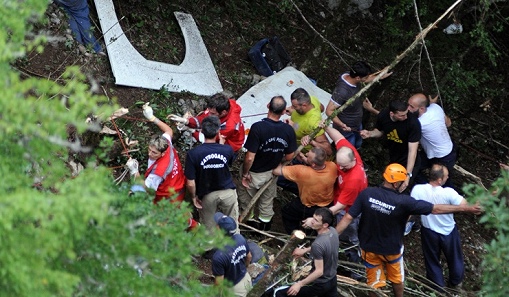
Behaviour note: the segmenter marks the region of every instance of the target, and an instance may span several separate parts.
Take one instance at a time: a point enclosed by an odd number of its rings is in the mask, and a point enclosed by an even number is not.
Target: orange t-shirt
[[[335,163],[328,161],[325,164],[325,168],[320,170],[315,170],[309,166],[303,165],[284,166],[282,172],[284,177],[289,180],[297,183],[299,191],[299,194],[302,204],[308,207],[317,206],[324,207],[329,205],[333,201],[334,191],[334,184],[338,176],[337,167]]]

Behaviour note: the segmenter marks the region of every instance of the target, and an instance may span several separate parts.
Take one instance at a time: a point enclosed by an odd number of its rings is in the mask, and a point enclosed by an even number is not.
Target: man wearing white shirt
[[[455,223],[453,213],[449,214],[436,214],[422,215],[421,241],[426,271],[426,277],[431,281],[441,287],[445,287],[445,282],[442,268],[440,263],[441,253],[443,252],[447,262],[449,274],[448,283],[450,287],[460,287],[464,277],[464,261],[458,229]],[[410,195],[417,200],[423,200],[435,204],[466,205],[467,201],[452,188],[442,187],[448,178],[448,169],[444,165],[434,164],[430,171],[429,183],[425,184],[415,185]]]
[[[421,93],[419,93],[410,97],[408,101],[408,108],[409,112],[418,115],[418,119],[421,125],[421,132],[422,134],[420,142],[423,150],[420,154],[421,162],[421,170],[429,168],[434,164],[442,164],[446,166],[449,172],[452,172],[455,163],[457,158],[457,153],[447,129],[451,125],[451,121],[445,114],[442,108],[437,103],[431,103],[428,97]],[[425,183],[425,179],[423,175],[419,174],[416,178],[416,183]],[[452,182],[448,180],[445,186],[452,187]]]

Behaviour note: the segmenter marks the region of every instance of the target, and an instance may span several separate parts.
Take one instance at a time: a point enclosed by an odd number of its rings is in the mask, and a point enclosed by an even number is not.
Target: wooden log
[[[256,284],[248,294],[247,297],[258,297],[262,296],[267,289],[285,266],[291,262],[293,257],[292,252],[305,237],[305,233],[299,230],[295,230],[291,237],[281,250],[276,256],[274,260],[270,265],[268,269],[263,276]]]

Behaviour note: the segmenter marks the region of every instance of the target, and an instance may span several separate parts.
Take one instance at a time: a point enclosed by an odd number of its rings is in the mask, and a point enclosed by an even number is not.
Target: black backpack
[[[252,62],[255,66],[257,70],[261,75],[268,76],[272,75],[286,67],[291,61],[290,57],[279,40],[277,36],[270,38],[265,38],[256,43],[249,51],[249,56]]]

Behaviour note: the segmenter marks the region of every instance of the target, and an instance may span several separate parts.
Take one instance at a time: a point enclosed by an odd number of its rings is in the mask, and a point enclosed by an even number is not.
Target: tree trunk
[[[289,241],[285,245],[282,249],[277,255],[274,260],[270,265],[268,269],[260,280],[256,284],[248,294],[247,297],[260,297],[272,283],[273,281],[278,275],[282,268],[286,266],[286,264],[290,263],[292,259],[292,252],[305,237],[305,233],[299,230],[295,230],[292,235]]]

